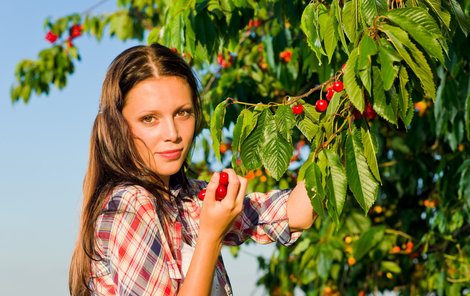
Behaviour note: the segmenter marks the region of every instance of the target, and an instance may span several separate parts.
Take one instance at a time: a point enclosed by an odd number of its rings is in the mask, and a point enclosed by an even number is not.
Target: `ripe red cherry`
[[[198,194],[198,198],[202,201],[204,200],[206,192],[206,189],[202,189]]]
[[[224,172],[221,172],[220,174],[219,183],[220,185],[224,185],[227,186],[229,182],[229,178],[228,173]]]
[[[337,81],[333,83],[333,87],[332,85],[334,91],[339,92],[343,90],[344,89],[343,82],[341,81]]]
[[[366,118],[366,119],[371,120],[375,119],[377,115],[376,113],[370,104],[370,103],[368,100],[367,103],[364,113],[363,113]]]
[[[300,104],[293,106],[292,109],[293,114],[298,115],[302,114],[303,112],[303,106]]]
[[[219,185],[216,190],[216,200],[220,201],[221,200],[226,196],[227,192],[227,187],[223,185]]]
[[[326,98],[329,102],[330,101],[334,94],[334,91],[332,87],[329,87],[327,90],[326,94]]]
[[[45,38],[48,42],[53,43],[58,39],[58,35],[57,35],[51,31],[48,31],[45,37]]]
[[[82,35],[82,26],[79,24],[74,24],[70,29],[69,33],[72,38],[74,38],[78,37]]]
[[[327,109],[328,105],[328,102],[326,100],[320,99],[316,101],[315,105],[315,109],[319,112],[323,112]]]

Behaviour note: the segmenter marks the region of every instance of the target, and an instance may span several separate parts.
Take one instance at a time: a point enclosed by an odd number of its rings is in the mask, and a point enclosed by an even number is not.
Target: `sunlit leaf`
[[[374,136],[366,125],[365,122],[361,127],[361,137],[364,148],[364,155],[366,159],[370,169],[377,181],[381,182],[377,159],[377,153],[378,149],[377,145],[377,141]]]
[[[432,57],[437,59],[442,63],[444,63],[444,57],[441,46],[437,39],[444,39],[438,26],[428,11],[421,7],[411,7],[407,8],[390,10],[386,15],[392,22],[399,26],[409,34],[417,43],[421,45],[424,50]]]
[[[361,234],[360,238],[353,244],[353,255],[356,260],[360,260],[365,255],[374,247],[381,242],[384,236],[384,232],[385,228],[381,226],[375,226],[370,228]]]
[[[223,128],[226,109],[227,104],[227,100],[223,101],[217,105],[211,118],[210,126],[210,130],[212,138],[212,147],[217,158],[220,160],[220,145],[222,133],[222,128]]]
[[[436,89],[433,77],[434,77],[430,67],[426,59],[423,54],[409,38],[407,33],[398,27],[391,26],[384,24],[379,28],[387,35],[397,51],[418,78],[420,81],[425,94],[434,100],[436,96]]]
[[[328,192],[329,193],[328,200],[330,205],[332,205],[338,217],[340,216],[343,210],[344,204],[346,199],[347,185],[347,179],[345,169],[338,155],[335,151],[327,149],[328,150],[324,150],[328,160],[328,164],[330,168],[330,175],[327,180]]]
[[[305,182],[305,187],[313,207],[316,213],[321,216],[323,215],[323,201],[326,195],[323,187],[322,180],[321,172],[318,166],[315,162],[309,162],[304,174]]]
[[[362,89],[359,84],[356,77],[356,66],[358,58],[358,48],[355,48],[351,53],[346,63],[346,67],[344,75],[344,87],[348,95],[350,100],[357,110],[362,113],[365,107],[364,95]]]
[[[347,138],[346,143],[346,170],[349,188],[360,205],[366,214],[375,201],[378,189],[378,183],[372,174],[367,163],[367,161],[364,155],[360,132],[354,128]]]

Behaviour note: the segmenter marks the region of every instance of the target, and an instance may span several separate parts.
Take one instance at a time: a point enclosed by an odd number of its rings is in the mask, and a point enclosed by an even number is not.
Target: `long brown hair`
[[[151,77],[172,76],[177,76],[186,80],[192,90],[192,98],[196,120],[196,133],[201,127],[201,107],[197,79],[189,66],[182,57],[168,48],[158,44],[154,44],[146,46],[142,45],[129,48],[116,57],[109,67],[103,83],[99,111],[95,119],[91,135],[89,151],[89,162],[83,185],[83,201],[79,233],[69,269],[69,291],[72,296],[90,295],[89,281],[91,274],[91,260],[101,260],[94,251],[95,235],[95,223],[103,208],[107,196],[114,187],[120,184],[131,184],[143,186],[156,197],[164,193],[170,194],[169,189],[164,187],[161,179],[143,161],[136,149],[131,131],[122,113],[127,93],[137,84]],[[186,163],[177,173],[170,178],[170,184],[180,184],[184,189],[188,189],[188,181],[185,174]],[[159,211],[159,216],[167,217],[162,206],[163,198],[155,198],[155,204]]]

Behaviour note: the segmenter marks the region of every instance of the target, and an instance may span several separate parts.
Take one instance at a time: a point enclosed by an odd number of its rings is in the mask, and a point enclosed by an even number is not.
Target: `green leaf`
[[[345,35],[343,28],[344,26],[342,16],[342,11],[339,5],[339,1],[333,1],[331,5],[331,10],[334,10],[337,22],[336,26],[337,26],[336,32],[338,33],[340,41],[343,46],[344,51],[349,55],[349,51],[348,44],[346,40]]]
[[[464,114],[465,120],[465,128],[466,132],[467,140],[470,141],[470,94],[468,94],[466,99],[465,106],[465,116]]]
[[[203,11],[196,14],[195,17],[191,18],[191,25],[194,29],[195,36],[197,36],[197,40],[200,45],[206,50],[208,55],[212,55],[215,51],[218,46],[218,42],[216,29],[214,25],[214,22],[209,15],[207,11]],[[203,60],[207,59],[207,56],[201,58]]]
[[[353,128],[350,135],[348,135],[346,142],[346,170],[349,188],[360,205],[366,214],[375,201],[378,190],[378,183],[369,169],[366,158],[365,158],[361,141],[361,136],[359,132],[356,128]]]
[[[265,119],[264,132],[264,140],[262,144],[259,148],[260,153],[259,153],[262,163],[269,173],[274,179],[279,180],[285,172],[286,172],[293,154],[293,146],[275,129],[276,123],[268,108],[267,115]]]
[[[217,105],[211,118],[210,126],[210,130],[212,138],[212,147],[217,158],[218,159],[220,160],[220,145],[225,116],[226,108],[228,102],[229,101],[225,100],[223,101]]]
[[[417,43],[421,45],[424,50],[432,57],[438,59],[443,65],[444,61],[444,57],[441,46],[438,39],[443,39],[442,33],[433,18],[428,12],[428,11],[421,7],[407,7],[409,8],[396,9],[390,10],[386,15],[392,22],[399,26],[409,34]]]
[[[377,66],[372,67],[373,73],[373,96],[372,105],[377,114],[391,123],[397,125],[397,114],[398,104],[396,95],[391,95],[387,97],[384,91],[384,87],[381,76],[380,71]]]
[[[315,53],[319,61],[321,61],[321,56],[326,54],[325,53],[322,47],[321,41],[321,37],[317,30],[316,17],[317,19],[316,8],[316,3],[310,3],[304,10],[302,14],[301,21],[301,28],[307,38],[307,42],[309,46]]]
[[[398,27],[383,24],[379,28],[387,35],[399,54],[405,61],[421,82],[421,85],[426,95],[434,100],[436,96],[436,88],[433,77],[433,74],[427,61],[423,54],[409,38],[407,33]]]
[[[342,92],[335,92],[333,96],[329,102],[328,105],[326,112],[326,115],[333,115],[337,114],[339,109],[341,105],[340,105],[342,98]]]
[[[355,48],[351,53],[347,61],[343,81],[345,90],[348,95],[351,102],[356,108],[359,112],[363,112],[365,107],[365,103],[363,91],[358,82],[356,78],[356,66],[358,58],[358,48]]]
[[[370,228],[363,233],[361,235],[359,239],[353,243],[353,256],[357,261],[361,260],[363,256],[367,254],[371,249],[381,242],[384,236],[384,232],[385,228],[381,226],[376,226]]]
[[[291,141],[292,135],[292,129],[296,124],[296,119],[290,107],[285,105],[283,105],[278,107],[274,116],[275,121],[276,125],[274,130],[279,132],[280,135],[286,140],[290,143],[292,140]]]
[[[306,116],[302,117],[304,118],[299,118],[296,125],[298,129],[299,129],[310,143],[317,133],[319,128],[319,126],[311,121],[311,119]]]
[[[359,76],[364,86],[370,94],[371,92],[371,74],[372,56],[377,54],[378,50],[375,41],[369,36],[364,36],[361,40],[359,44],[359,49],[357,67],[359,71]]]
[[[367,124],[365,122],[361,127],[361,135],[362,143],[364,147],[364,155],[366,159],[370,169],[377,181],[381,182],[381,180],[378,166],[377,155],[378,148],[376,139],[370,131]]]
[[[309,197],[314,210],[318,215],[323,216],[323,201],[326,195],[323,188],[321,170],[315,162],[310,162],[305,170],[304,176],[305,180],[305,187]]]
[[[328,198],[329,204],[332,206],[338,217],[341,215],[344,205],[346,199],[347,185],[347,178],[345,170],[341,162],[339,155],[333,150],[328,149],[324,151],[326,155],[330,169],[330,174],[327,179],[328,193],[329,193]]]
[[[466,16],[461,7],[459,3],[455,0],[450,0],[451,7],[456,17],[460,27],[466,37],[470,29],[470,20],[468,16]]]
[[[403,121],[406,127],[410,125],[414,114],[414,106],[412,98],[406,86],[409,80],[408,74],[406,68],[402,66],[399,71],[399,75],[400,89],[399,96],[400,100],[399,104],[400,108],[399,112],[399,116]]]
[[[266,36],[263,40],[266,56],[266,60],[268,64],[270,69],[275,69],[276,67],[275,59],[274,57],[273,40],[272,36]]]
[[[398,53],[391,45],[389,42],[382,38],[381,39],[381,46],[378,47],[378,54],[380,62],[381,68],[381,74],[384,87],[384,90],[388,90],[392,87],[393,83],[397,76],[398,72],[400,68],[398,63],[402,60]]]
[[[380,269],[383,271],[387,272],[391,272],[397,274],[401,273],[401,268],[396,262],[390,261],[383,261],[379,264],[381,265]]]
[[[382,15],[387,11],[387,2],[384,0],[362,0],[361,3],[361,13],[363,18],[369,26],[372,26],[374,20],[377,16]]]
[[[150,44],[159,42],[160,27],[156,27],[152,29],[148,35],[147,39],[147,43]]]
[[[271,111],[267,108],[263,108],[262,110],[258,110],[261,112],[257,120],[257,123],[253,130],[243,142],[242,141],[240,152],[240,156],[243,163],[248,170],[256,169],[260,167],[262,163],[259,154],[259,150],[262,146],[264,142],[264,137],[265,125],[269,123],[272,117]]]
[[[328,57],[328,61],[331,62],[331,59],[335,51],[338,41],[336,35],[336,30],[337,28],[335,23],[335,19],[332,14],[335,12],[330,10],[330,13],[321,13],[319,16],[319,22],[321,37],[323,41],[325,50]]]
[[[372,56],[377,54],[378,52],[378,48],[376,43],[372,37],[368,36],[364,36],[361,40],[359,44],[358,60],[357,65],[357,69],[360,70],[365,70],[370,68],[372,60],[371,59]]]
[[[232,139],[232,153],[233,151],[232,160],[232,167],[234,168],[237,166],[236,163],[240,149],[240,145],[246,137],[251,130],[251,128],[247,128],[247,126],[251,126],[252,122],[253,116],[252,112],[248,109],[243,109],[239,115],[235,124]],[[246,130],[249,129],[249,131]]]
[[[462,164],[456,172],[461,174],[460,177],[458,193],[459,199],[467,198],[466,199],[467,205],[470,206],[470,159],[466,159]]]
[[[358,0],[353,0],[344,3],[342,14],[342,18],[344,27],[344,31],[349,39],[353,44],[356,42],[358,27],[359,23],[358,18]]]
[[[303,104],[303,109],[305,114],[311,121],[315,123],[319,123],[322,113],[318,112],[313,105],[306,103]]]
[[[449,12],[445,10],[442,10],[441,4],[441,0],[424,0],[428,5],[434,12],[445,26],[447,30],[450,30],[450,26],[451,16]]]

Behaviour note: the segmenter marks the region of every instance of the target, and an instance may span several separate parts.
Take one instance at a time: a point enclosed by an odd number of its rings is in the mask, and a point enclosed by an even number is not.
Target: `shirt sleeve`
[[[109,270],[108,283],[114,285],[113,289],[117,295],[165,295],[172,290],[171,282],[165,261],[165,257],[161,239],[162,227],[156,213],[155,206],[149,193],[142,189],[131,187],[117,192],[112,195],[105,212],[99,218],[96,223],[97,244],[99,251],[103,256]],[[94,279],[94,285],[98,284],[99,289],[99,279]]]
[[[292,189],[287,190],[273,190],[267,193],[254,193],[248,194],[245,198],[243,211],[237,219],[235,220],[231,230],[225,235],[224,242],[225,245],[239,245],[249,238],[251,238],[259,243],[264,244],[276,242],[286,246],[293,244],[301,235],[301,231],[295,232],[291,232],[288,222],[287,209],[287,201]]]

